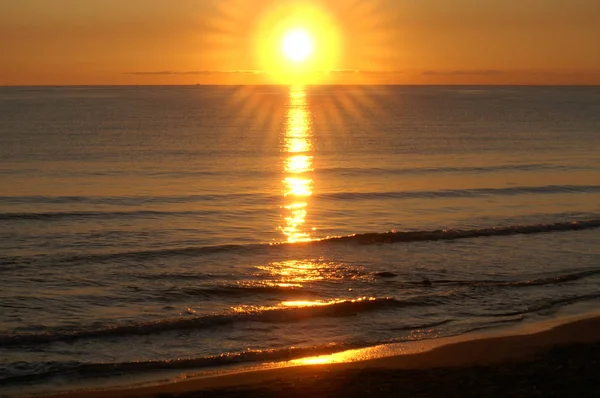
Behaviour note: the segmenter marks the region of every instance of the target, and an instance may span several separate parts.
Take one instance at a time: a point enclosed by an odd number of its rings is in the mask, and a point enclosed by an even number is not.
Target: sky
[[[262,84],[302,82],[315,84],[600,84],[600,2],[595,0],[251,0],[0,0],[0,85]],[[279,45],[287,30],[302,28],[310,34],[314,47],[310,60],[297,64],[285,58]]]

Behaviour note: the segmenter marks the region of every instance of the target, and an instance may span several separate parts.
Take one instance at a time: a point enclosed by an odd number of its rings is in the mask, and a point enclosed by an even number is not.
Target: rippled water
[[[532,317],[551,317],[566,306],[600,299],[600,88],[554,87],[198,87],[0,88],[0,382],[11,387],[59,385],[67,389],[72,380],[171,369],[185,371],[236,363],[264,362],[378,344],[439,337],[519,322]]]

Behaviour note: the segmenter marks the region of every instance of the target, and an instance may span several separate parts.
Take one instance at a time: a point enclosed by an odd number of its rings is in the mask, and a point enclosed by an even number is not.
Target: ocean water
[[[0,87],[0,385],[18,395],[32,388],[68,388],[76,381],[144,374],[170,369],[182,373],[231,365],[267,362],[389,343],[440,338],[552,316],[574,305],[600,303],[600,87],[280,87],[276,86],[232,87],[193,86],[189,87]]]

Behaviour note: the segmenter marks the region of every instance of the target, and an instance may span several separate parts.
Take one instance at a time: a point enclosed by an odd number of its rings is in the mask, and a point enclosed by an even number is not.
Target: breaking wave
[[[366,312],[376,311],[381,309],[415,305],[427,305],[427,301],[418,299],[398,300],[391,298],[366,298],[354,300],[339,301],[301,307],[272,307],[274,308],[240,310],[236,312],[220,314],[197,316],[133,324],[120,325],[99,329],[33,334],[18,334],[0,335],[0,347],[70,341],[89,338],[100,338],[118,336],[149,335],[169,331],[192,330],[207,329],[244,322],[283,323],[295,322],[307,319],[321,317],[347,317]]]
[[[487,237],[545,233],[586,230],[600,228],[600,219],[560,222],[545,224],[502,226],[473,229],[451,229],[408,231],[393,231],[381,233],[366,233],[335,237],[329,237],[318,240],[298,243],[252,244],[235,244],[208,246],[170,248],[164,249],[95,254],[67,255],[60,258],[53,258],[53,261],[62,263],[85,262],[103,262],[117,260],[142,260],[173,256],[188,257],[230,252],[239,253],[256,252],[290,246],[323,245],[340,243],[364,245],[371,244],[451,240]],[[35,256],[28,257],[6,257],[0,258],[0,265],[7,267],[18,265],[24,265],[37,262]]]

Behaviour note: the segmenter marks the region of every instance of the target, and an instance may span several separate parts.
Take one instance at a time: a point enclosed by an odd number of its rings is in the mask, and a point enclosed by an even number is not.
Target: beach
[[[391,397],[473,397],[600,396],[600,53],[594,37],[600,37],[600,0],[547,1],[187,0],[170,1],[20,0],[0,2],[0,113],[0,398]]]
[[[526,87],[320,86],[3,87],[0,95],[0,395],[16,397],[95,388],[129,388],[162,385],[134,393],[142,395],[224,388],[235,393],[248,381],[265,380],[251,390],[289,389],[345,395],[355,391],[408,388],[399,382],[388,385],[383,380],[417,380],[421,389],[446,374],[450,385],[462,378],[484,381],[480,367],[524,356],[533,362],[543,349],[535,338],[511,347],[477,342],[452,354],[435,354],[477,338],[490,338],[489,331],[505,331],[597,310],[600,299],[600,115],[596,112],[600,91],[597,87]],[[205,376],[242,370],[243,374],[209,379],[227,384],[210,386]],[[337,105],[352,103],[363,113],[336,113]],[[575,329],[561,344],[575,343],[582,330]],[[505,388],[514,382],[488,382]],[[247,373],[268,367],[283,369]]]
[[[425,397],[449,396],[453,397],[480,396],[495,397],[518,396],[596,396],[600,393],[600,381],[597,376],[600,363],[600,317],[574,320],[533,334],[509,334],[497,337],[477,338],[441,346],[425,352],[347,363],[297,366],[266,370],[235,373],[149,387],[112,390],[74,392],[49,396],[46,398],[83,398],[176,397],[180,398],[205,397],[306,397],[394,397],[398,396]]]

